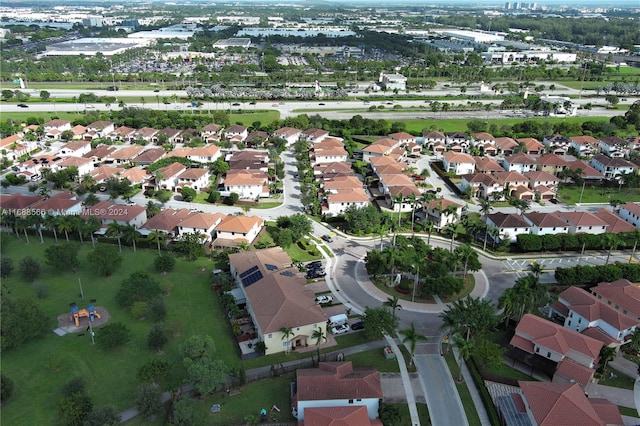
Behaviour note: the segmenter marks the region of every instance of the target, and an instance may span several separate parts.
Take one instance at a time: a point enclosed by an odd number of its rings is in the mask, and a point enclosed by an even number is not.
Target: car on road
[[[352,324],[351,325],[351,330],[360,330],[365,328],[364,323],[363,321],[359,321]]]
[[[333,243],[334,240],[333,239],[330,235],[326,234],[322,236],[321,239],[329,243]]]
[[[158,89],[156,89],[152,92],[157,93],[161,91]]]
[[[340,324],[342,325],[338,325],[332,328],[331,329],[332,334],[338,335],[336,334],[341,334],[345,333],[349,331],[349,326],[345,324]]]
[[[232,106],[239,106],[242,104],[235,102],[237,103],[233,103]]]
[[[318,261],[320,260],[316,261],[313,261],[309,263],[306,264],[307,269],[321,268],[323,266],[322,261]]]
[[[328,304],[333,302],[333,300],[332,296],[328,295],[321,295],[315,297],[315,302],[319,304]]]
[[[119,87],[115,86],[109,86],[108,88],[107,86],[107,91],[118,91],[119,89]]]
[[[278,104],[272,104],[273,107],[278,107]]]
[[[17,105],[18,107],[23,108],[28,108],[28,105],[23,103],[21,103]]]
[[[323,106],[326,104],[324,103],[320,102],[322,103],[320,103],[317,105]]]
[[[256,101],[252,101],[248,104],[252,105],[256,105]]]

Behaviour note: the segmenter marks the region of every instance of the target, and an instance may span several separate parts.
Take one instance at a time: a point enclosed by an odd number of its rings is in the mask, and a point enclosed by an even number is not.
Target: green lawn
[[[445,353],[445,359],[452,375],[461,400],[470,426],[483,426],[478,415],[466,382],[458,382],[457,379],[459,376],[459,367],[454,357],[453,352]],[[474,386],[474,384],[470,382],[469,386]]]
[[[612,200],[619,200],[623,202],[631,201],[634,202],[640,199],[640,188],[623,188],[620,190],[617,188],[604,188],[595,186],[591,187],[585,186],[583,194],[582,191],[582,186],[560,186],[558,193],[558,199],[566,204],[573,205],[577,203],[606,203]]]
[[[78,255],[81,262],[78,274],[59,272],[44,264],[44,247],[55,243],[47,239],[43,245],[32,235],[30,245],[3,233],[3,255],[9,255],[16,264],[28,254],[41,261],[42,271],[40,282],[48,289],[48,297],[38,302],[49,320],[51,330],[57,326],[56,316],[68,312],[70,302],[75,302],[82,307],[91,298],[97,298],[97,305],[107,309],[113,322],[122,322],[132,330],[132,340],[120,349],[107,353],[91,344],[87,334],[81,337],[73,333],[62,337],[49,333],[16,349],[2,351],[2,372],[15,382],[15,393],[2,409],[3,424],[48,424],[55,415],[62,385],[75,376],[81,376],[86,380],[88,393],[97,406],[111,405],[120,410],[132,407],[138,382],[135,378],[137,369],[155,354],[146,348],[146,336],[152,324],[148,321],[134,320],[130,314],[114,305],[113,297],[123,279],[136,270],[148,270],[169,293],[164,297],[168,310],[166,328],[171,331],[171,337],[162,356],[172,363],[173,367],[162,388],[167,389],[180,385],[185,375],[179,352],[179,345],[187,337],[197,334],[213,336],[216,346],[216,355],[230,367],[239,365],[236,346],[209,285],[209,271],[215,267],[212,261],[202,258],[194,262],[178,261],[174,272],[164,275],[152,272],[152,262],[156,255],[154,250],[139,249],[135,255],[131,248],[123,247],[124,262],[118,271],[108,278],[95,275],[86,263],[86,255],[92,245],[85,244]],[[15,297],[34,297],[33,286],[22,281],[15,270],[10,278],[2,281]],[[79,300],[78,278],[81,278],[85,299]],[[100,329],[96,328],[96,339],[100,339]]]
[[[622,406],[618,406],[619,412],[620,410],[621,415],[633,417],[638,418],[640,418],[640,414],[639,416],[638,411],[639,410],[631,408]]]
[[[612,368],[608,367],[605,377],[599,379],[599,384],[614,387],[630,390],[634,390],[635,379],[627,376],[624,374]],[[611,372],[615,376],[611,378]]]

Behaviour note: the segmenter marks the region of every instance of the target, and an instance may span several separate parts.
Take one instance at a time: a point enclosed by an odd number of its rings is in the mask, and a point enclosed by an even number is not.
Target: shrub
[[[154,266],[157,271],[165,273],[170,272],[175,268],[176,260],[170,253],[163,252],[155,258],[154,262]]]
[[[25,281],[32,282],[36,280],[40,276],[41,270],[39,262],[32,257],[31,256],[27,256],[20,261],[19,269],[22,277]]]

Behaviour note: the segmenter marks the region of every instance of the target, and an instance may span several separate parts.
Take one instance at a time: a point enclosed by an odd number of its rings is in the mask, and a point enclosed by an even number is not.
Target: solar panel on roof
[[[240,277],[241,279],[254,272],[258,270],[258,266],[254,266],[240,274]]]
[[[278,269],[279,268],[275,265],[271,264],[265,264],[265,267],[270,271],[274,271]]]
[[[247,276],[243,279],[242,280],[242,284],[246,287],[258,281],[263,278],[262,272],[258,270],[252,274]]]

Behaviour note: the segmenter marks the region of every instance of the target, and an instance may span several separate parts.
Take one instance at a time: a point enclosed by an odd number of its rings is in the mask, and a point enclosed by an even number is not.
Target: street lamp
[[[415,301],[416,289],[418,285],[419,281],[419,266],[415,266],[416,268],[416,273],[414,281],[414,285],[412,291],[412,302],[414,302]]]

